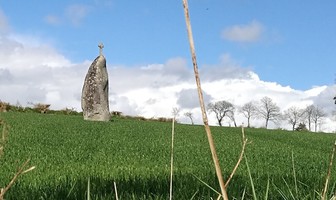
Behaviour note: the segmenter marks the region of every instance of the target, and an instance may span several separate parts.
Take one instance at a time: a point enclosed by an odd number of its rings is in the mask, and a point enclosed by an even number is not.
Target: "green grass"
[[[34,170],[20,177],[7,194],[5,199],[86,199],[88,187],[91,199],[115,199],[113,181],[117,184],[119,199],[169,199],[169,189],[171,124],[167,123],[117,118],[110,122],[96,122],[84,121],[81,116],[7,112],[9,113],[0,113],[0,117],[10,126],[8,140],[5,146],[4,155],[0,159],[0,187],[4,187],[15,173],[17,169],[27,158],[31,158],[30,165],[37,166]],[[330,134],[306,133],[276,130],[254,129],[245,129],[246,136],[251,143],[246,147],[246,155],[257,198],[263,199],[267,190],[269,199],[292,199],[291,193],[296,191],[295,181],[293,175],[292,151],[294,154],[295,172],[299,199],[319,199],[318,193],[322,191],[328,167],[330,154],[336,135]],[[174,199],[204,199],[217,198],[217,194],[197,179],[202,180],[218,191],[220,191],[215,173],[207,140],[203,126],[196,126],[176,124],[175,128],[174,161]],[[226,180],[237,161],[241,148],[241,128],[212,127],[212,130],[225,180]],[[230,199],[240,199],[244,193],[244,199],[253,199],[253,193],[249,176],[246,166],[243,161],[229,185],[228,192]],[[331,175],[331,188],[335,186],[335,175]],[[334,191],[330,190],[329,195]]]

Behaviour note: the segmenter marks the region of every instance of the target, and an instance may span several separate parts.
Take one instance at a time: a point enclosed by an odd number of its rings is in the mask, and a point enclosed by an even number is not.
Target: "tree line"
[[[292,106],[282,112],[281,111],[279,106],[269,97],[265,96],[259,101],[251,101],[244,104],[243,106],[239,107],[236,106],[230,102],[225,100],[215,102],[207,104],[207,109],[210,113],[214,113],[216,117],[219,126],[223,126],[223,120],[227,118],[237,127],[235,115],[240,112],[247,120],[247,127],[251,127],[251,121],[254,119],[260,119],[264,120],[264,126],[266,129],[269,125],[269,122],[277,123],[281,121],[285,121],[291,126],[292,130],[308,130],[317,132],[319,126],[323,121],[326,116],[326,114],[322,108],[318,106],[314,105],[309,105],[304,108],[300,108],[296,106]],[[187,112],[183,114],[190,119],[193,125],[193,117],[191,112]],[[333,99],[336,100],[336,97]]]

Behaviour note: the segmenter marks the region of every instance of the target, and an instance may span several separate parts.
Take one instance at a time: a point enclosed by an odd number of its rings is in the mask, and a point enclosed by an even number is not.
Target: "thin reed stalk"
[[[190,47],[190,50],[193,64],[196,82],[198,93],[200,105],[202,113],[203,120],[211,152],[213,161],[215,166],[215,169],[218,180],[221,190],[221,194],[224,200],[228,200],[228,197],[224,181],[220,167],[219,161],[217,155],[216,150],[211,132],[208,122],[203,96],[199,74],[198,69],[196,56],[193,38],[191,25],[190,20],[187,0],[182,0],[183,2],[184,11],[187,29]]]
[[[6,141],[8,133],[8,127],[6,123],[2,120],[0,118],[0,125],[4,126],[3,127],[1,133],[0,148],[0,157],[2,153],[4,148],[4,145]]]
[[[36,167],[30,167],[29,169],[25,170],[24,169],[29,162],[30,160],[29,158],[19,169],[12,179],[6,187],[1,189],[0,194],[0,200],[4,200],[4,196],[6,192],[10,189],[20,175],[28,172],[34,169]]]
[[[225,185],[225,187],[227,187],[230,181],[238,168],[238,167],[240,164],[243,158],[244,153],[247,142],[248,141],[246,137],[245,136],[244,129],[244,125],[242,125],[242,150],[240,154],[239,158],[234,168],[227,181]]]
[[[90,178],[88,178],[87,189],[87,200],[88,200],[92,199],[90,197]]]
[[[326,178],[326,180],[324,188],[321,199],[324,200],[326,199],[326,195],[328,187],[329,181],[331,175],[331,171],[334,157],[336,146],[336,141],[335,141],[332,151],[332,152],[331,156],[328,170]]]
[[[118,197],[117,187],[116,186],[116,182],[114,182],[114,187],[116,199],[116,200],[120,199]]]
[[[174,133],[175,115],[172,121],[172,130],[171,147],[171,153],[170,170],[170,192],[169,199],[172,200],[173,194],[173,161],[174,155],[173,157],[174,153]]]

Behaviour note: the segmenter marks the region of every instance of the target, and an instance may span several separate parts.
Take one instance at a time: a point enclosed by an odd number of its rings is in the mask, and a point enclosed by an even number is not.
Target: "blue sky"
[[[200,68],[205,64],[218,63],[221,54],[228,54],[242,66],[250,69],[257,73],[262,80],[276,82],[284,86],[289,86],[296,89],[308,89],[314,86],[334,84],[336,56],[336,30],[335,15],[336,2],[332,0],[320,2],[316,1],[254,1],[250,0],[222,1],[199,0],[189,2],[189,6],[197,56]],[[153,63],[161,63],[172,57],[190,58],[189,49],[183,12],[182,1],[163,0],[131,1],[112,0],[108,1],[101,0],[93,1],[14,1],[2,1],[0,7],[6,16],[12,30],[19,33],[33,36],[53,45],[58,51],[63,53],[69,60],[76,62],[94,59],[98,51],[96,47],[98,42],[102,41],[105,46],[104,50],[108,63],[128,66]],[[236,28],[247,31],[243,37],[248,37],[248,31],[254,27],[256,34],[249,39],[224,37],[224,32]]]
[[[201,123],[202,118],[199,107],[189,48],[182,1],[162,0],[129,1],[123,0],[62,0],[36,1],[0,0],[0,101],[28,106],[32,103],[44,103],[51,104],[51,109],[73,108],[81,111],[81,94],[84,78],[91,63],[99,54],[98,43],[103,42],[105,47],[103,51],[106,58],[109,77],[109,101],[111,111],[120,111],[127,115],[151,117],[169,117],[173,107],[178,107],[182,112],[192,112],[195,117],[195,123]],[[278,1],[258,0],[189,0],[189,8],[200,74],[206,103],[224,100],[229,101],[237,107],[237,124],[245,121],[244,117],[239,111],[239,107],[250,101],[258,101],[265,96],[269,97],[284,111],[293,106],[303,108],[312,104],[321,108],[327,113],[327,117],[319,124],[320,130],[336,131],[336,122],[332,114],[335,109],[333,98],[336,93],[335,77],[336,49],[336,1],[326,0],[322,3],[317,1],[289,0]],[[210,124],[216,124],[215,117],[210,113]],[[261,120],[255,122],[254,127],[264,126]],[[182,116],[180,120],[187,123],[189,119]],[[283,126],[275,123],[272,128],[278,128]],[[225,125],[230,125],[231,121],[226,119]]]

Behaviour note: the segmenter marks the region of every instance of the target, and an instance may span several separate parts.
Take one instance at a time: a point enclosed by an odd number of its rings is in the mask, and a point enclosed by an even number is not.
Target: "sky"
[[[194,115],[195,121],[201,123],[201,118],[191,60],[182,1],[162,0],[131,1],[119,0],[64,0],[36,1],[0,0],[0,100],[16,104],[25,105],[29,102],[36,103],[50,103],[52,109],[73,108],[81,110],[80,101],[83,82],[89,66],[99,53],[98,45],[101,41],[104,45],[103,53],[106,58],[109,76],[110,102],[110,110],[117,110],[129,115],[139,115],[148,117],[171,116],[172,107],[179,107],[181,111],[180,121],[188,123],[188,119],[183,116],[183,112],[191,111]],[[311,104],[322,107],[328,115],[320,129],[326,131],[336,131],[335,119],[330,115],[335,109],[332,99],[336,93],[335,79],[336,45],[335,1],[327,0],[322,2],[312,1],[222,0],[189,0],[189,9],[198,64],[206,103],[222,100],[230,101],[239,107],[250,101],[258,101],[265,96],[271,97],[283,111],[291,106],[304,107]],[[210,123],[216,124],[215,118],[210,114]],[[244,117],[238,116],[239,122],[244,122]],[[262,122],[255,121],[255,126],[261,126]]]

